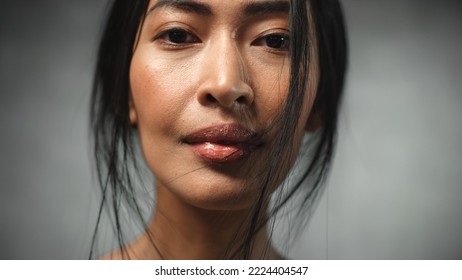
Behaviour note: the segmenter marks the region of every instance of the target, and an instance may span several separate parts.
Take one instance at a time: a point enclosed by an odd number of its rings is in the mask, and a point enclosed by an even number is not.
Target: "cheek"
[[[284,61],[278,65],[269,66],[264,64],[255,64],[251,69],[252,85],[255,95],[255,100],[256,114],[265,117],[260,118],[267,121],[266,122],[269,127],[274,122],[274,118],[278,116],[283,108],[284,103],[287,97],[289,86],[289,75],[290,71],[289,66],[289,62]]]
[[[132,98],[137,117],[137,125],[142,127],[162,124],[171,125],[172,122],[168,123],[164,120],[175,121],[176,116],[179,116],[188,97],[184,92],[188,92],[186,83],[189,69],[186,65],[176,65],[165,61],[149,54],[145,55],[142,51],[134,53],[130,70],[130,81]],[[181,71],[176,71],[176,69],[184,69]]]
[[[277,66],[270,66],[263,64],[252,65],[251,70],[252,86],[256,94],[255,100],[257,115],[263,116],[267,121],[267,125],[271,126],[275,119],[280,114],[287,99],[290,83],[290,62],[286,60]],[[310,115],[316,94],[318,83],[318,78],[317,59],[310,66],[304,102],[301,109],[301,113],[297,129],[297,138],[300,138],[304,131],[305,126]]]

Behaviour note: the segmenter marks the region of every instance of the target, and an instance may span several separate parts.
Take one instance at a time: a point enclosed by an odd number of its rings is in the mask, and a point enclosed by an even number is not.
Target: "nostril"
[[[212,103],[213,103],[217,102],[216,98],[212,95],[211,94],[207,94],[206,97],[207,102]]]
[[[245,99],[247,99],[243,96],[241,96],[237,98],[236,101],[237,103],[244,104],[245,103]]]
[[[213,106],[211,107],[220,106],[229,109],[236,105],[248,105],[252,103],[253,97],[251,91],[245,92],[242,90],[236,90],[232,89],[230,90],[216,90],[215,92],[211,90],[202,90],[198,95],[198,99],[201,104],[205,106]]]

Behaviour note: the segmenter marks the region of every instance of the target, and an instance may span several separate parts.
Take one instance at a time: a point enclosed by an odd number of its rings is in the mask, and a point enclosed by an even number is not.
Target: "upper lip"
[[[238,124],[222,124],[220,125],[216,125],[200,129],[184,137],[183,141],[188,144],[193,144],[209,142],[210,143],[215,143],[227,145],[235,145],[244,144],[249,145],[256,146],[260,144],[260,135],[255,131]]]

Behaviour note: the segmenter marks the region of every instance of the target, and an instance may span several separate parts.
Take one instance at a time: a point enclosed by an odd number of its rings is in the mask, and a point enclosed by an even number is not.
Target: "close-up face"
[[[234,1],[209,0],[187,1],[160,1],[150,1],[144,21],[140,28],[131,63],[129,80],[131,92],[130,120],[138,129],[145,160],[156,178],[158,191],[169,193],[192,205],[207,209],[241,209],[250,206],[258,191],[257,186],[251,187],[249,177],[257,178],[267,164],[267,156],[274,147],[274,138],[279,129],[275,122],[282,110],[287,96],[290,81],[289,24],[289,1],[238,0]],[[307,92],[293,142],[297,152],[306,126],[316,92],[318,78],[316,53],[311,58]]]

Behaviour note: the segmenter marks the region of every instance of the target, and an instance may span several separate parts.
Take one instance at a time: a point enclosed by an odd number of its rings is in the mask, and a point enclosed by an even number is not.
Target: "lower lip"
[[[209,162],[216,163],[230,163],[238,161],[247,157],[251,153],[251,149],[246,145],[224,145],[215,143],[206,142],[202,143],[191,144],[194,153],[205,160]]]

